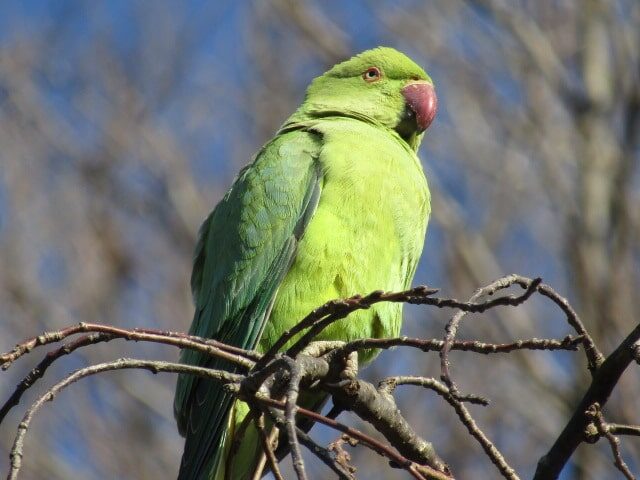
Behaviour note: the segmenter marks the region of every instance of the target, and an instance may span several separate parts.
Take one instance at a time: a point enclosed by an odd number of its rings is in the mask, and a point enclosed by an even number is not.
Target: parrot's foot
[[[309,344],[301,353],[313,357],[320,357],[331,351],[341,347],[345,345],[345,342],[341,341],[314,341]]]
[[[320,357],[344,346],[347,342],[339,341],[316,341],[311,343],[301,352],[302,354],[314,357]],[[356,377],[358,373],[358,368],[359,364],[358,359],[358,352],[354,351],[349,353],[344,360],[344,365],[340,372],[340,379],[352,379]]]
[[[353,351],[348,354],[345,360],[344,367],[339,376],[344,379],[354,379],[357,377],[359,366],[358,355],[358,351]]]

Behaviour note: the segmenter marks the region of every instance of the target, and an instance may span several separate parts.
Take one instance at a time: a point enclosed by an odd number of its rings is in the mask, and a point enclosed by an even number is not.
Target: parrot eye
[[[376,67],[370,67],[363,73],[362,77],[365,81],[370,83],[373,82],[380,80],[381,76],[381,74],[380,70]]]

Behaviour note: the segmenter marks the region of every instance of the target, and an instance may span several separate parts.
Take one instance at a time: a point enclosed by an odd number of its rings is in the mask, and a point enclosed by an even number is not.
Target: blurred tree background
[[[436,83],[441,109],[420,150],[433,195],[433,214],[416,282],[442,287],[447,295],[466,297],[475,288],[509,271],[542,278],[569,298],[606,354],[640,318],[640,4],[637,0],[317,1],[34,1],[0,4],[0,351],[25,337],[81,321],[186,331],[193,315],[187,282],[197,227],[233,180],[235,174],[299,104],[309,81],[335,62],[378,44],[399,48],[425,67]],[[24,479],[175,478],[183,446],[172,417],[173,376],[120,371],[92,378],[63,393],[38,418],[27,440]],[[453,374],[462,390],[490,397],[492,406],[471,408],[480,424],[523,476],[529,478],[589,383],[583,355],[574,353],[525,352],[490,358],[455,351]],[[428,392],[406,389],[400,396],[400,407],[461,478],[497,478],[497,472],[448,407]],[[497,315],[473,318],[464,325],[461,337],[494,341],[569,333],[561,314],[539,299],[523,308],[499,310]],[[80,366],[125,355],[175,360],[178,352],[167,347],[113,343],[78,352],[47,373],[43,385]],[[393,373],[438,375],[438,355],[400,349],[385,353],[364,374],[371,380]],[[580,448],[562,475],[567,479],[615,478],[608,446],[602,443]],[[639,422],[640,377],[637,368],[626,373],[605,413],[609,421]],[[447,313],[411,307],[406,313],[404,334],[440,338]],[[359,447],[352,451],[360,478],[391,478],[384,460]],[[9,447],[22,411],[18,407],[0,428],[0,469],[7,471]],[[2,401],[33,364],[25,359],[0,375]],[[633,471],[640,468],[640,443],[628,438],[623,452]],[[312,478],[326,478],[330,473],[310,459]],[[338,435],[316,426],[313,431],[326,443]]]

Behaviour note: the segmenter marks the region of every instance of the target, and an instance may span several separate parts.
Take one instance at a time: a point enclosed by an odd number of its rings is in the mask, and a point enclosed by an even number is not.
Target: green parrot
[[[248,349],[266,352],[281,334],[328,300],[376,290],[401,290],[410,287],[422,249],[430,210],[430,195],[424,173],[416,153],[425,131],[435,116],[437,104],[433,83],[425,71],[405,55],[391,48],[377,47],[338,64],[311,82],[303,103],[241,173],[200,228],[191,282],[196,312],[189,333]],[[219,383],[183,374],[178,379],[174,407],[179,431],[186,440],[178,479],[251,479],[263,458],[257,432],[250,426],[233,458],[226,458],[236,430],[248,411],[246,403],[235,400]],[[349,340],[398,336],[401,324],[402,304],[380,303],[369,309],[356,312],[325,329],[315,340]],[[229,369],[223,362],[185,348],[180,355],[183,363]],[[319,410],[325,398],[302,399],[303,404]],[[372,361],[375,350],[360,353],[360,365]]]

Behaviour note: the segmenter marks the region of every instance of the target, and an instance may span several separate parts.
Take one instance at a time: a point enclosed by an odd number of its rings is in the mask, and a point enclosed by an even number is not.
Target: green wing
[[[313,132],[298,130],[279,135],[259,152],[255,161],[241,172],[230,190],[205,221],[200,230],[191,282],[196,309],[190,334],[211,338],[247,349],[255,348],[268,317],[276,292],[294,257],[297,245],[318,203],[321,186],[321,175],[317,161],[321,146],[321,138]],[[233,398],[216,382],[182,374],[178,379],[174,406],[179,432],[187,438],[178,479],[193,479],[206,478],[219,462],[229,413]],[[230,368],[223,361],[208,358],[197,352],[184,349],[181,355],[182,362],[194,365],[204,365],[214,368]]]

